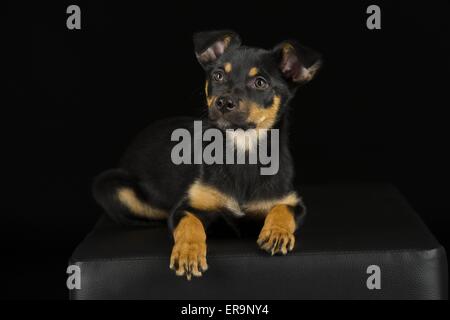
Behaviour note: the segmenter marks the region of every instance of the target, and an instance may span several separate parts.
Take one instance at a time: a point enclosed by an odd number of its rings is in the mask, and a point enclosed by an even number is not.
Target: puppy
[[[156,122],[144,130],[129,147],[122,158],[118,168],[107,171],[96,177],[93,187],[94,198],[117,223],[128,225],[147,225],[159,220],[168,220],[174,241],[169,267],[179,276],[198,277],[208,269],[207,261],[206,228],[222,216],[228,219],[254,219],[263,221],[257,243],[260,248],[272,254],[286,254],[294,248],[295,240],[294,233],[305,214],[305,207],[293,187],[294,168],[288,146],[287,125],[287,111],[289,103],[300,86],[313,79],[321,65],[319,54],[293,41],[285,41],[269,50],[241,45],[240,37],[234,31],[225,30],[198,33],[194,35],[195,56],[206,73],[205,92],[208,117],[203,123],[204,127],[219,130],[229,139],[251,130],[268,133],[264,141],[274,141],[268,138],[276,131],[278,138],[279,167],[275,174],[261,174],[261,163],[252,164],[202,163],[173,163],[173,150],[177,143],[173,139],[173,132],[178,129],[194,134],[194,118],[175,118]],[[247,154],[262,142],[260,134],[241,143],[234,141],[236,149],[242,149]],[[230,130],[239,129],[237,134],[229,135]]]

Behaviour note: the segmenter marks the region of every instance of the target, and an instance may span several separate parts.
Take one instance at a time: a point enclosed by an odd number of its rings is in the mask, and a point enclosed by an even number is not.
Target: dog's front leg
[[[272,255],[280,253],[284,255],[293,250],[295,243],[295,238],[294,234],[297,225],[295,217],[295,209],[291,206],[282,204],[275,206],[270,210],[265,219],[264,225],[259,235],[257,242],[260,248],[272,254]]]
[[[178,276],[185,276],[189,280],[191,279],[192,275],[198,277],[208,268],[206,258],[206,233],[201,220],[191,213],[185,211],[185,215],[180,220],[173,232],[174,244],[171,255],[170,262],[170,268],[175,271]]]

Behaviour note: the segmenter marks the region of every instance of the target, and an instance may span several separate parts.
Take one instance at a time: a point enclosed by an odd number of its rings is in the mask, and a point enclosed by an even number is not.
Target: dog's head
[[[258,128],[270,129],[275,125],[298,87],[312,79],[321,65],[320,55],[312,50],[300,45],[294,41],[285,41],[276,46],[271,50],[242,46],[239,35],[232,31],[225,30],[221,31],[200,32],[194,35],[194,43],[196,56],[206,73],[205,91],[210,121],[221,129],[236,128],[246,129],[253,128]]]

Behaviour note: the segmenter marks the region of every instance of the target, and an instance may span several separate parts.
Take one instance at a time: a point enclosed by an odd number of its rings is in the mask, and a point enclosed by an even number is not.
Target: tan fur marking
[[[216,97],[214,96],[209,97],[207,99],[207,103],[209,109],[213,104],[214,101]]]
[[[174,231],[173,234],[175,242],[183,241],[198,242],[202,241],[206,241],[206,234],[203,226],[200,220],[194,215],[190,213],[186,213],[186,214],[180,221]]]
[[[284,228],[291,233],[295,232],[296,226],[295,220],[293,214],[287,205],[281,204],[272,208],[265,220],[265,226],[276,226]]]
[[[243,210],[247,213],[247,212],[252,215],[258,216],[262,216],[267,214],[271,209],[277,205],[281,205],[296,206],[300,200],[295,192],[293,192],[280,199],[274,199],[258,201],[254,201],[247,203],[243,206]]]
[[[294,248],[295,240],[294,233],[296,226],[294,216],[287,205],[277,205],[272,208],[267,216],[266,216],[264,225],[261,231],[257,242],[261,249],[269,252],[273,255],[279,253],[286,254]]]
[[[236,200],[233,198],[223,193],[217,189],[211,186],[204,184],[200,181],[196,181],[190,188],[188,192],[188,196],[191,206],[196,209],[208,211],[213,211],[225,208],[231,211],[237,215],[243,215]]]
[[[210,108],[212,105],[214,101],[215,97],[213,96],[210,97],[209,95],[208,88],[209,83],[208,80],[206,80],[205,85],[205,92],[206,100],[208,108]]]
[[[206,271],[208,267],[206,260],[206,233],[201,221],[197,217],[187,211],[186,214],[180,221],[174,231],[173,234],[175,244],[174,244],[170,260],[170,269],[175,270],[178,276],[186,276],[189,281],[191,279],[192,275],[197,277],[202,275],[202,272]]]
[[[251,103],[249,108],[249,112],[248,121],[256,124],[256,128],[259,129],[263,128],[268,129],[272,127],[275,122],[281,103],[281,99],[279,95],[275,95],[273,99],[273,103],[270,107],[266,108],[255,103]]]
[[[257,67],[252,67],[249,71],[248,75],[251,77],[253,77],[257,75],[259,71]]]
[[[117,192],[117,196],[120,202],[125,205],[128,209],[136,215],[140,217],[148,218],[153,219],[157,219],[159,220],[168,218],[168,213],[165,211],[160,209],[154,208],[138,199],[135,193],[132,189],[124,187],[125,188],[120,188]]]
[[[232,67],[231,63],[228,62],[224,64],[224,69],[226,73],[230,73],[232,71]]]

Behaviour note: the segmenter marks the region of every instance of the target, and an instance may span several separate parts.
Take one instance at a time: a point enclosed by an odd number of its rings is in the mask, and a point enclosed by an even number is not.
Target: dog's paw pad
[[[258,238],[257,243],[261,249],[266,251],[272,254],[272,255],[279,254],[285,255],[289,252],[293,250],[295,243],[295,238],[293,234],[285,229],[280,227],[273,226],[263,228]]]
[[[176,243],[173,248],[170,260],[170,269],[174,270],[177,276],[186,276],[187,280],[191,280],[192,276],[199,277],[209,268],[206,261],[206,242],[187,242],[181,241]]]

